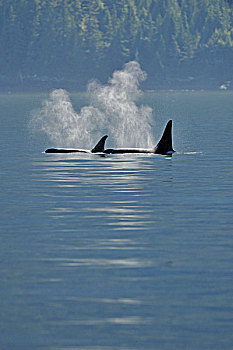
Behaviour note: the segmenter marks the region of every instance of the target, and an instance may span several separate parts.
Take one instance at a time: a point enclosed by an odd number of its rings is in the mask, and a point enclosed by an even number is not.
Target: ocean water
[[[153,110],[153,137],[158,140],[167,121],[173,119],[173,141],[176,152],[172,158],[156,155],[109,155],[105,157],[94,155],[67,155],[43,154],[44,149],[54,145],[43,133],[33,134],[30,122],[32,110],[39,108],[48,95],[0,95],[0,161],[1,167],[0,200],[0,350],[175,350],[210,349],[229,350],[233,348],[233,201],[232,183],[233,167],[232,156],[233,142],[232,131],[233,93],[226,91],[216,92],[148,92],[143,94],[138,103],[150,106]],[[78,110],[87,103],[86,94],[74,94],[70,96],[74,110]]]

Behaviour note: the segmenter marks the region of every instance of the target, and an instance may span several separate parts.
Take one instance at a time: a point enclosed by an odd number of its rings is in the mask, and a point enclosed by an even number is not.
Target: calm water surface
[[[0,320],[0,350],[7,350],[143,350],[223,349],[228,350],[233,349],[233,293],[232,176],[233,172],[232,153],[233,146],[232,129],[233,92],[187,93],[146,93],[141,102],[153,106],[156,125],[155,136],[158,140],[167,120],[174,119],[174,147],[178,152],[171,158],[153,155],[110,155],[102,158],[95,155],[48,155],[41,153],[50,144],[41,136],[32,137],[28,126],[30,111],[40,105],[45,96],[39,95],[0,95],[1,121],[0,133],[1,159],[1,177],[0,192],[1,196],[0,247],[1,257]],[[72,103],[77,110],[86,103],[83,95],[72,95]]]

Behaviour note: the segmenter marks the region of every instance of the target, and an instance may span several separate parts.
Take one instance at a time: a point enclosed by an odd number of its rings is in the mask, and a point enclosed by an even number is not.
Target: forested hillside
[[[97,78],[104,82],[111,74],[113,70],[121,68],[123,64],[131,60],[138,60],[143,68],[148,74],[147,87],[152,88],[159,86],[164,87],[172,87],[183,82],[203,80],[218,82],[233,79],[233,7],[232,0],[98,0],[0,0],[0,84],[12,87],[16,84],[22,85],[37,82],[61,85],[69,82],[73,88],[83,89],[90,78]]]

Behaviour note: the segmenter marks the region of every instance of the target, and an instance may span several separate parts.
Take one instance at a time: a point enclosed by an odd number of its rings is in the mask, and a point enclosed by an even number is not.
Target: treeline
[[[80,82],[80,86],[92,77],[105,79],[117,68],[121,68],[124,63],[130,60],[138,60],[151,79],[163,79],[192,76],[217,74],[228,77],[233,73],[233,8],[231,0],[103,0],[0,0],[0,75],[2,79],[13,78],[38,77],[76,80]]]

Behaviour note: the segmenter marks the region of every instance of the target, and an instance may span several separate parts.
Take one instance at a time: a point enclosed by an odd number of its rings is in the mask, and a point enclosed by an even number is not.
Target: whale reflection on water
[[[79,224],[77,230],[81,229],[83,223],[85,228],[102,230],[103,226],[105,231],[118,232],[122,231],[133,232],[152,228],[155,220],[160,221],[158,216],[153,214],[157,210],[166,210],[159,198],[163,197],[162,187],[156,187],[156,193],[154,193],[155,189],[152,185],[155,178],[157,178],[157,182],[162,184],[169,190],[173,180],[172,167],[172,157],[168,161],[163,157],[158,157],[155,162],[153,155],[142,154],[136,155],[118,155],[104,159],[92,156],[93,158],[83,154],[77,158],[73,154],[67,155],[54,154],[49,157],[44,158],[43,162],[36,163],[43,173],[41,180],[46,191],[43,195],[47,197],[52,192],[51,205],[46,210],[47,214],[54,220],[61,223],[61,229],[65,222],[72,221],[79,217]],[[158,198],[158,202],[154,204],[154,198]],[[59,204],[56,203],[59,197]],[[163,177],[160,176],[162,171]]]

